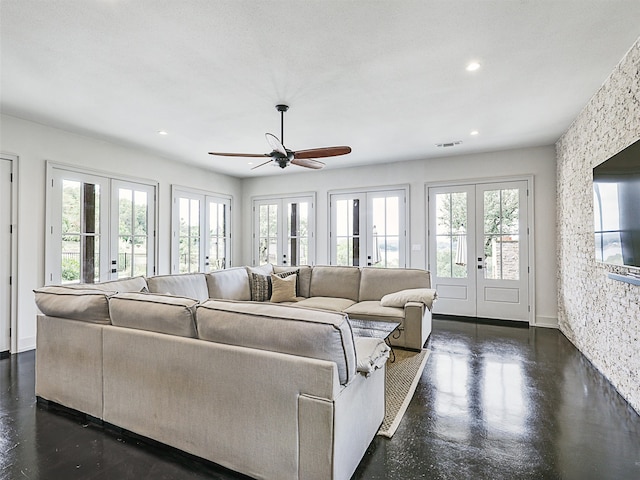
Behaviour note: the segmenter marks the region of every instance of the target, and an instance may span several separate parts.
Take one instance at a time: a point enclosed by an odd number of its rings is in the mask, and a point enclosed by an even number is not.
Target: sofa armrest
[[[431,332],[431,312],[422,302],[407,302],[404,307],[405,317],[403,326],[404,330],[405,346],[406,348],[418,350],[422,349]]]

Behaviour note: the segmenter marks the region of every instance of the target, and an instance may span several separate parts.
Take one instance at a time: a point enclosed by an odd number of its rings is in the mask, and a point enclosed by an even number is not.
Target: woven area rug
[[[395,362],[388,361],[386,368],[385,402],[386,406],[384,422],[376,434],[391,438],[399,425],[406,410],[412,398],[430,353],[426,348],[419,352],[394,349]]]

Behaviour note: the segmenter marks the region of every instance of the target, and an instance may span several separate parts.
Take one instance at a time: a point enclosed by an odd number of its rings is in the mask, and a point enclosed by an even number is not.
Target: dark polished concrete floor
[[[556,330],[517,327],[448,320],[435,320],[433,333],[427,345],[432,352],[408,411],[393,438],[375,437],[353,479],[580,479],[640,479],[640,418],[619,395],[607,380]],[[26,352],[0,361],[0,479],[230,479],[247,478],[205,462],[83,422],[76,417],[38,405],[34,395],[34,352]]]

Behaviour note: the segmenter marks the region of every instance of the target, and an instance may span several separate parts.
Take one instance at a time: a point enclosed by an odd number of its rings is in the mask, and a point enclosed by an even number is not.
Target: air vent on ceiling
[[[437,147],[452,147],[456,145],[462,144],[462,141],[452,141],[454,142],[442,143],[436,144]]]

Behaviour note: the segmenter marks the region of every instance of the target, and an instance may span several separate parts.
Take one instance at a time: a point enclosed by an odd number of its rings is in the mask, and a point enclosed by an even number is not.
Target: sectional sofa
[[[431,332],[432,326],[431,307],[437,293],[432,289],[430,273],[426,270],[414,269],[336,266],[316,266],[288,267],[266,265],[258,268],[238,267],[216,271],[205,276],[208,288],[200,287],[199,293],[202,297],[221,298],[245,301],[252,300],[252,276],[297,272],[296,297],[282,303],[304,307],[343,312],[355,319],[387,321],[401,323],[396,332],[390,338],[391,344],[406,349],[421,350]],[[171,290],[169,285],[159,285],[164,277],[154,277],[157,284],[150,284],[150,288]]]
[[[383,419],[385,366],[390,348],[380,339],[354,336],[346,310],[357,305],[363,284],[379,294],[390,288],[385,283],[395,272],[383,274],[376,282],[361,270],[344,267],[321,267],[289,269],[268,266],[258,269],[236,268],[214,273],[141,277],[89,285],[50,286],[35,290],[36,303],[41,312],[37,318],[36,393],[40,401],[51,402],[85,413],[98,422],[127,430],[214,462],[254,478],[277,479],[350,479]],[[278,302],[249,300],[256,295],[255,278],[273,276],[295,284],[295,299]],[[404,274],[415,279],[398,282],[398,287],[423,290],[425,272],[408,270]],[[418,320],[404,312],[427,307],[390,307],[405,326],[400,338],[407,342],[407,321]],[[340,299],[341,310],[327,308],[331,298]],[[362,302],[375,302],[368,293]],[[352,284],[357,277],[357,290]]]

